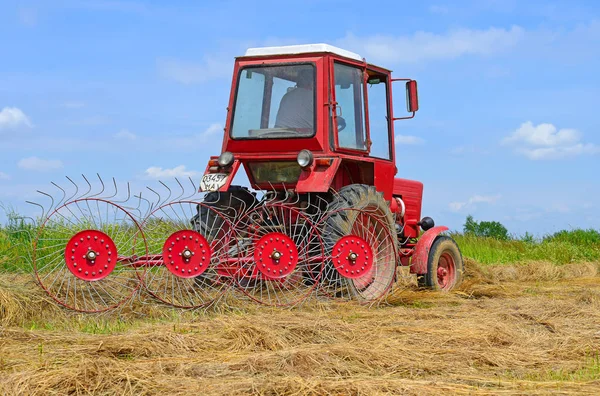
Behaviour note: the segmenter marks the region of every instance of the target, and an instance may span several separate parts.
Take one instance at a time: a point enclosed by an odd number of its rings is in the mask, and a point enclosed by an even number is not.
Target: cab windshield
[[[311,64],[293,64],[272,66],[248,67],[241,69],[239,75],[231,131],[231,136],[236,139],[293,138],[314,136],[315,130],[315,67]]]

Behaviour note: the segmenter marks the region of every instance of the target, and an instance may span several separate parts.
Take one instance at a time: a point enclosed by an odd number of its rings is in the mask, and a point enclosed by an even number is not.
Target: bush
[[[596,230],[592,229],[585,230],[581,229],[576,229],[572,230],[562,230],[555,233],[551,235],[544,237],[544,242],[560,242],[567,243],[580,246],[585,245],[600,245],[600,232]]]
[[[509,239],[508,231],[501,223],[494,221],[483,221],[479,222],[475,221],[470,214],[466,219],[463,229],[464,233],[470,235],[478,237],[486,237],[493,238],[499,240],[505,241]]]

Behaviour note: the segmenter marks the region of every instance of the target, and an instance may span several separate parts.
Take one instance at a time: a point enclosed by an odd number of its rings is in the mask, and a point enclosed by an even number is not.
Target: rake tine
[[[86,197],[90,192],[91,192],[92,188],[91,184],[84,174],[82,174],[83,179],[84,179],[88,186],[88,191],[87,191],[83,194],[80,196],[76,198],[79,199]]]
[[[55,202],[53,197],[51,195],[39,190],[37,190],[35,191],[41,194],[50,198],[51,202],[50,209],[49,207],[48,213],[55,209],[54,202]]]
[[[152,211],[154,207],[153,206],[153,202],[152,204],[149,200],[142,197],[142,192],[140,192],[139,196],[134,196],[134,197],[139,199],[138,203],[138,207],[133,210],[136,210],[139,214],[141,219],[145,219]],[[146,202],[148,208],[146,212],[142,217],[142,214],[141,209],[140,209],[142,201]]]
[[[89,196],[89,198],[92,198],[100,196],[104,191],[105,190],[105,186],[103,181],[98,172],[97,175],[97,176],[101,184],[101,191],[96,194]]]
[[[115,191],[113,195],[107,197],[106,199],[109,200],[113,198],[117,195],[118,191],[117,184],[115,179],[114,177],[112,178]]]
[[[44,207],[40,204],[35,202],[29,201],[27,199],[26,203],[32,205],[39,207],[42,211],[41,219],[42,217],[42,220],[45,216],[45,211]]]
[[[131,196],[131,191],[130,184],[131,183],[127,182],[127,198],[124,199],[126,200],[120,200],[112,201],[115,203],[124,203],[130,200]],[[117,189],[117,185],[115,181],[115,189]],[[115,194],[116,196],[116,193]]]
[[[65,201],[68,202],[69,202],[73,200],[75,196],[77,196],[79,189],[77,184],[68,176],[65,177],[72,183],[75,188],[75,192]]]
[[[183,186],[176,176],[175,179],[176,182],[179,186],[181,190],[181,191],[180,195],[176,198],[175,197],[174,201],[179,201],[184,194],[185,194],[185,190]]]
[[[63,195],[61,199],[57,205],[58,206],[60,206],[63,202],[63,201],[66,196],[66,191],[61,187],[59,185],[52,181],[51,184],[55,186],[57,188],[62,191]]]
[[[165,203],[170,201],[170,199],[172,195],[172,191],[168,186],[168,185],[163,182],[164,181],[159,180],[159,183],[166,188],[168,192],[168,196],[167,197],[164,201],[165,202],[160,202],[160,205],[157,206],[160,206]],[[176,199],[172,200],[174,201],[178,200]]]
[[[188,176],[189,181],[191,184],[193,188],[193,194],[192,196],[196,194],[197,192],[198,194],[198,188],[195,184],[192,178],[190,177],[192,176]]]

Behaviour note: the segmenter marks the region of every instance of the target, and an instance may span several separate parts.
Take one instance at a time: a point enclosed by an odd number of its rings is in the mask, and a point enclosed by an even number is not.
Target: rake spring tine
[[[153,208],[156,203],[156,207],[160,207],[162,202],[162,198],[160,194],[156,191],[153,189],[149,187],[145,187],[149,190],[154,193],[157,197],[157,199],[155,203],[153,201],[152,206]]]
[[[65,196],[66,198],[66,191],[61,187],[57,184],[55,182],[51,181],[52,186],[53,185],[60,190],[63,194],[62,198],[59,201],[57,205],[58,206],[60,206],[64,201]]]
[[[66,202],[69,202],[74,199],[75,196],[77,196],[79,189],[77,184],[68,176],[66,176],[67,180],[75,187],[75,191],[70,197],[66,199]]]
[[[88,186],[88,191],[87,191],[76,199],[80,199],[87,196],[91,191],[92,190],[92,186],[91,184],[84,174],[82,174],[83,179],[84,179]]]
[[[159,183],[164,186],[167,190],[168,191],[168,195],[166,199],[165,198],[164,202],[165,203],[162,202],[161,201],[159,206],[162,205],[167,202],[169,202],[172,195],[172,191],[164,182],[159,180]],[[177,199],[173,200],[176,201]]]
[[[105,190],[105,186],[103,181],[98,172],[97,174],[96,174],[101,184],[101,191],[96,194],[90,196],[90,198],[97,197],[101,195],[104,191]]]

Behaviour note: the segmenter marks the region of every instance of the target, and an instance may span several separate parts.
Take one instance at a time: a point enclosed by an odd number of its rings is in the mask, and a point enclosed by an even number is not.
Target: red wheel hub
[[[363,239],[357,236],[349,235],[341,238],[333,247],[332,257],[334,266],[341,275],[347,278],[359,278],[369,273],[373,266],[373,256],[371,246]]]
[[[281,233],[273,232],[265,235],[258,241],[255,248],[254,257],[255,262],[258,269],[265,277],[273,279],[283,278],[293,272],[298,262],[298,250],[293,240],[289,237]]]
[[[206,239],[198,232],[191,230],[182,230],[174,233],[167,238],[163,247],[163,260],[169,271],[175,275],[182,278],[191,278],[196,277],[204,273],[209,266],[211,259],[212,251],[210,246]]]
[[[454,284],[456,275],[455,264],[452,255],[448,253],[443,253],[440,257],[438,264],[437,273],[437,278],[438,284],[441,289],[449,289]]]
[[[117,261],[117,249],[115,244],[111,238],[103,232],[95,230],[85,230],[78,233],[67,242],[65,249],[65,261],[68,269],[78,278],[87,281],[97,281],[102,279],[109,275],[114,269]]]

